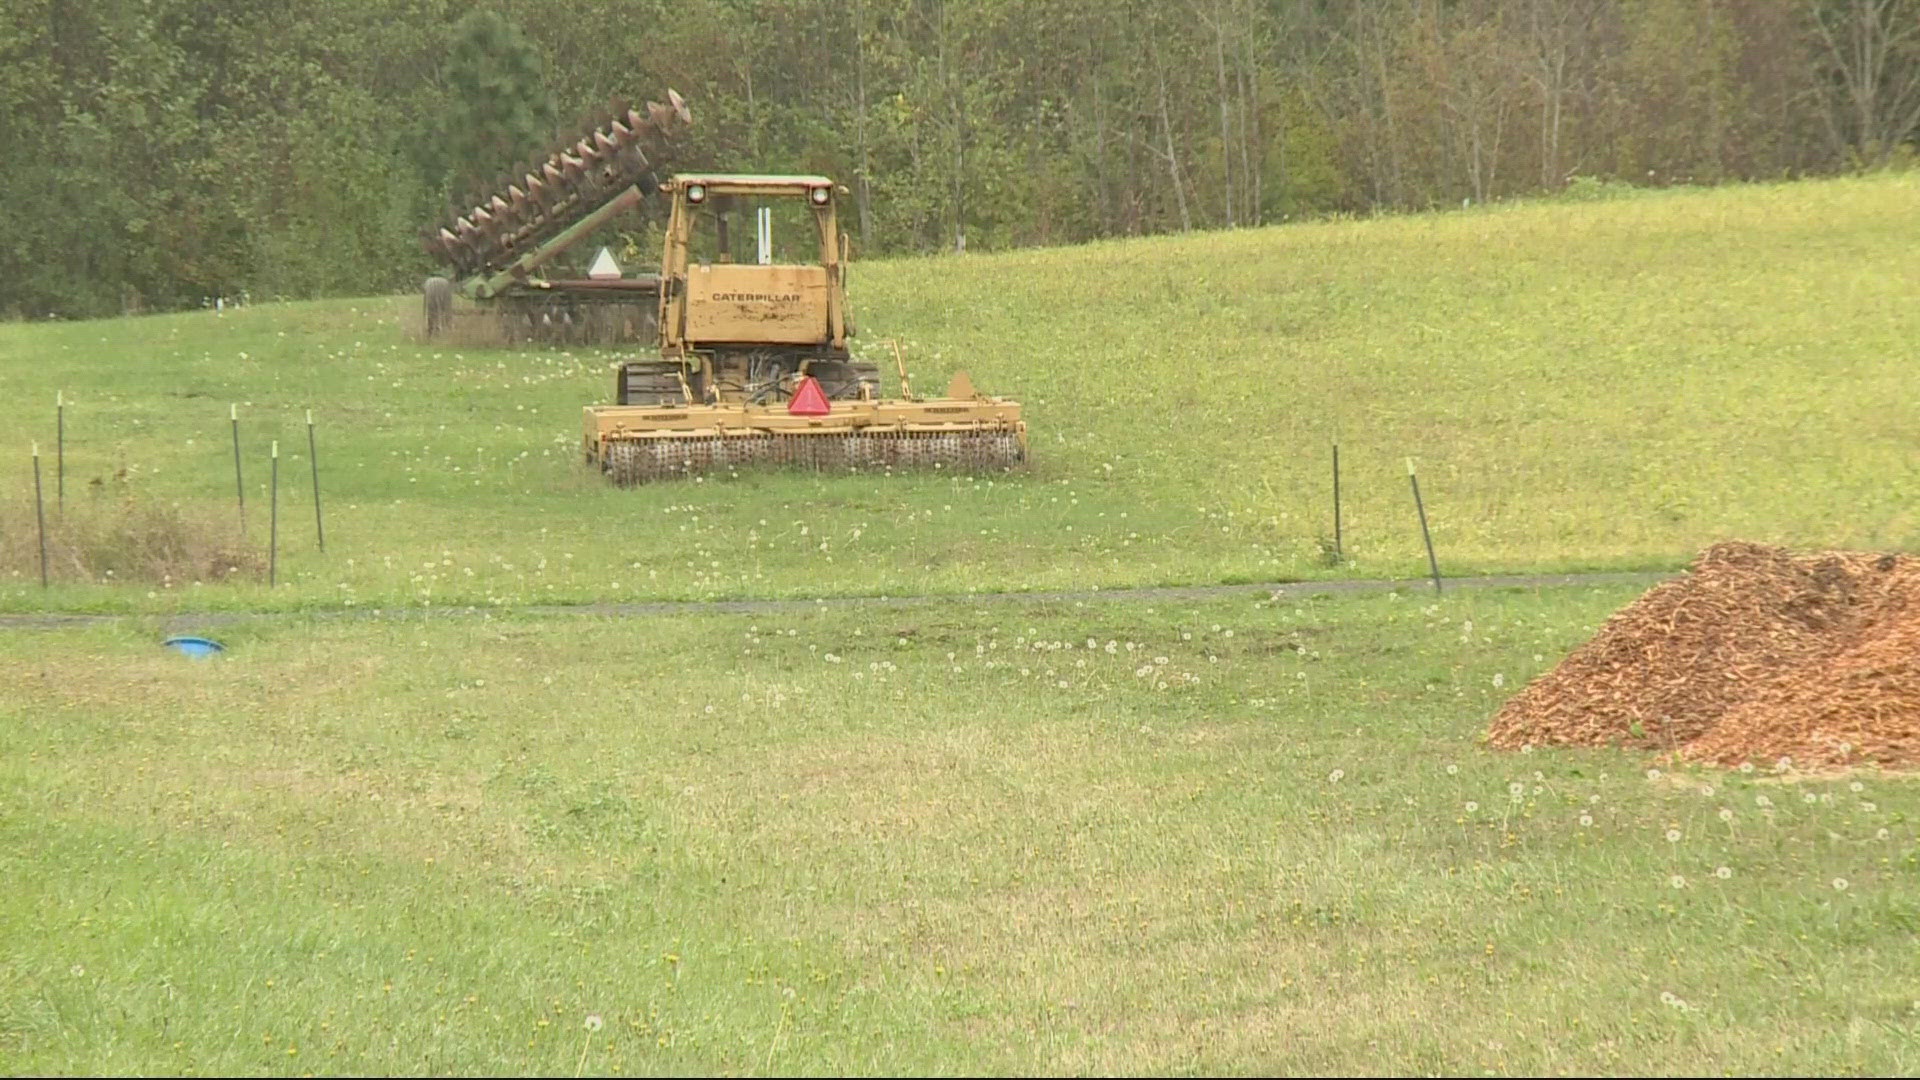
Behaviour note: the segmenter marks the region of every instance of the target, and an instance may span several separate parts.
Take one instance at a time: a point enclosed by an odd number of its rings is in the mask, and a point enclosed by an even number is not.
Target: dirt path
[[[574,616],[620,618],[709,613],[771,614],[853,607],[896,607],[937,603],[964,606],[1009,603],[1042,604],[1135,601],[1175,602],[1241,596],[1301,598],[1319,595],[1350,595],[1402,591],[1431,594],[1430,580],[1342,579],[1338,580],[1227,585],[866,597],[698,601],[610,602],[569,605],[509,605],[489,607],[436,607],[410,606],[289,612],[213,612],[164,615],[60,612],[0,614],[0,630],[43,630],[135,620],[150,620],[173,632],[253,621],[290,618],[352,618],[391,619],[493,615]],[[1553,575],[1506,575],[1444,579],[1445,591],[1503,588],[1526,589],[1647,585],[1674,575],[1661,572],[1611,572]]]

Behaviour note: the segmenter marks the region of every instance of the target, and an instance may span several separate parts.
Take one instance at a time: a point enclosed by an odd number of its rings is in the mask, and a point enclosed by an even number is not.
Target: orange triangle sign
[[[790,402],[788,410],[790,414],[802,416],[823,416],[830,413],[831,407],[817,380],[809,375],[803,377]]]

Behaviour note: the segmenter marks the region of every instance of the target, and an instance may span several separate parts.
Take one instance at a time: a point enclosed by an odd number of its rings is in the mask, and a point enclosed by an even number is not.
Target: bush
[[[1608,201],[1642,196],[1647,190],[1617,179],[1582,175],[1575,175],[1569,179],[1565,187],[1558,195],[1559,199],[1570,202],[1589,202]]]

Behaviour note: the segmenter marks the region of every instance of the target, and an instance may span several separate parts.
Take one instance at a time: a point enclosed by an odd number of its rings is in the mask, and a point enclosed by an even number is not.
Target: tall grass
[[[41,553],[40,518],[45,520],[45,553],[49,580],[104,585],[156,585],[164,588],[264,575],[267,561],[264,546],[242,535],[234,512],[138,495],[124,468],[109,480],[89,479],[63,503],[48,491],[38,511],[31,497],[12,497],[0,503],[0,518],[16,524],[0,534],[0,577],[13,582],[38,582]]]

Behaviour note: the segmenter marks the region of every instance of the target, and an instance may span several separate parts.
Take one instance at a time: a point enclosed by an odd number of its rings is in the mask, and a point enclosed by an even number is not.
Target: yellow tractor
[[[881,399],[877,365],[854,358],[847,345],[853,333],[846,292],[850,246],[838,226],[837,201],[845,190],[820,176],[682,174],[659,186],[670,202],[659,273],[658,358],[619,364],[614,403],[584,409],[584,448],[588,460],[621,485],[772,463],[836,471],[921,467],[970,471],[1016,467],[1026,460],[1026,432],[1018,402],[977,394],[965,372],[958,372],[942,398],[914,398],[902,365],[899,398]],[[747,260],[735,254],[750,231],[754,249]]]

